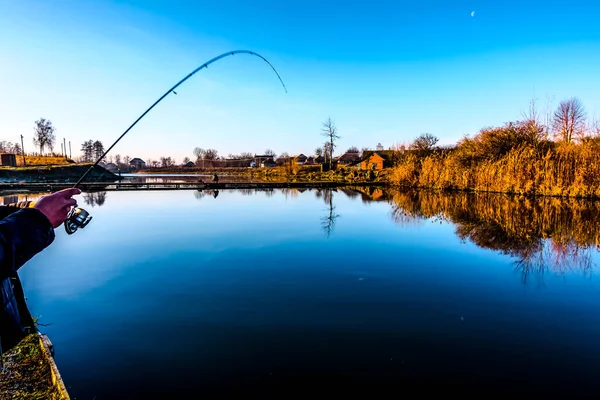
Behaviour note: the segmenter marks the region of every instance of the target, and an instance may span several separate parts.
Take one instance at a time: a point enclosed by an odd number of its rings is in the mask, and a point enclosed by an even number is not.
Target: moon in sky
[[[474,17],[475,15],[475,11],[472,11],[471,13],[471,17]]]

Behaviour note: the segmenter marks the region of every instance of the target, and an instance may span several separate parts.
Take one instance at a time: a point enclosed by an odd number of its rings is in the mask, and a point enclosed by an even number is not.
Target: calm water
[[[89,226],[70,237],[59,229],[55,243],[21,270],[30,308],[54,343],[58,365],[73,399],[221,398],[243,393],[285,391],[337,395],[363,388],[373,393],[392,388],[388,395],[460,386],[469,389],[484,387],[484,394],[513,388],[517,393],[590,394],[600,389],[597,376],[600,365],[600,289],[597,275],[600,204],[580,201],[510,199],[504,196],[442,195],[427,193],[386,193],[379,190],[349,191],[259,191],[106,192],[86,195],[80,202],[95,217]]]

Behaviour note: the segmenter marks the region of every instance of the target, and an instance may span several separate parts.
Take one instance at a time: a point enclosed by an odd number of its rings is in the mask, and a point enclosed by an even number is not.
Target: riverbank
[[[76,165],[63,165],[41,166],[7,167],[0,167],[0,183],[35,182],[42,183],[65,182],[76,182],[89,168],[93,164],[80,164]],[[115,181],[122,178],[99,166],[96,166],[92,172],[86,177],[86,181],[92,182],[103,181]]]
[[[4,355],[5,372],[0,372],[0,398],[21,400],[32,399],[66,400],[70,398],[54,362],[51,345],[45,336],[36,334],[31,334],[24,339],[15,347]]]
[[[400,156],[390,174],[389,184],[399,187],[422,188],[441,190],[454,190],[478,192],[489,192],[535,196],[590,198],[600,198],[600,141],[593,138],[579,143],[552,142],[547,140],[530,141],[520,137],[514,138],[508,128],[497,128],[496,130],[484,131],[473,139],[465,139],[453,148],[429,151],[422,154],[405,154]]]

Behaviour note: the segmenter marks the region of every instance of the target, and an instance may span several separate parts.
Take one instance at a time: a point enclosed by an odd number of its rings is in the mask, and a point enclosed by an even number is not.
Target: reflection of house
[[[366,170],[372,169],[375,170],[380,170],[386,168],[392,167],[391,154],[388,152],[380,151],[376,151],[366,155],[363,159],[361,163],[361,169]]]
[[[356,163],[360,161],[360,157],[359,153],[355,152],[347,152],[342,155],[338,157],[336,159],[339,164],[348,165],[350,165]]]
[[[146,163],[141,159],[136,157],[130,161],[130,166],[134,169],[142,169],[146,168]]]

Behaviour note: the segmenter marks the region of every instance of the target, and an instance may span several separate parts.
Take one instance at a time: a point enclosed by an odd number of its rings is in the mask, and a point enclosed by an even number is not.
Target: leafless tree
[[[324,155],[323,154],[323,148],[321,147],[317,147],[315,150],[315,155],[320,156]]]
[[[214,160],[218,158],[218,151],[215,149],[206,149],[204,153],[204,158],[207,160]]]
[[[379,142],[376,146],[376,150],[380,151],[383,150],[384,150],[384,148],[382,144],[380,143]]]
[[[243,152],[240,154],[240,158],[245,160],[249,160],[254,158],[254,154],[250,152]]]
[[[205,150],[201,148],[197,147],[195,149],[194,147],[193,153],[197,160],[203,158],[204,154],[205,154]]]
[[[173,166],[175,164],[174,159],[173,161],[171,157],[162,157],[160,158],[161,166],[164,168]]]
[[[182,164],[185,165],[189,162],[190,162],[189,156],[188,158],[187,156],[183,158]]]
[[[335,146],[335,142],[341,137],[337,135],[337,129],[333,120],[329,116],[325,122],[323,122],[323,126],[321,131],[322,135],[328,138],[329,148],[329,165],[330,169],[331,169],[334,150],[336,145]]]
[[[575,137],[583,138],[585,134],[586,113],[580,100],[576,98],[572,98],[567,100],[562,101],[554,112],[553,123],[553,128],[555,136],[568,143],[572,142]]]
[[[356,153],[356,154],[360,153],[360,151],[356,146],[352,146],[345,152],[350,153]]]
[[[415,150],[421,152],[428,152],[434,150],[435,146],[439,139],[435,136],[429,133],[425,133],[418,136],[410,145],[410,149]]]
[[[276,156],[275,152],[271,149],[266,149],[264,153],[264,155],[275,157],[276,157]]]
[[[44,152],[44,150],[47,146],[52,151],[55,140],[55,129],[50,121],[43,118],[38,119],[40,120],[35,121],[34,132],[34,136],[33,141],[34,145],[39,146],[41,156]]]

